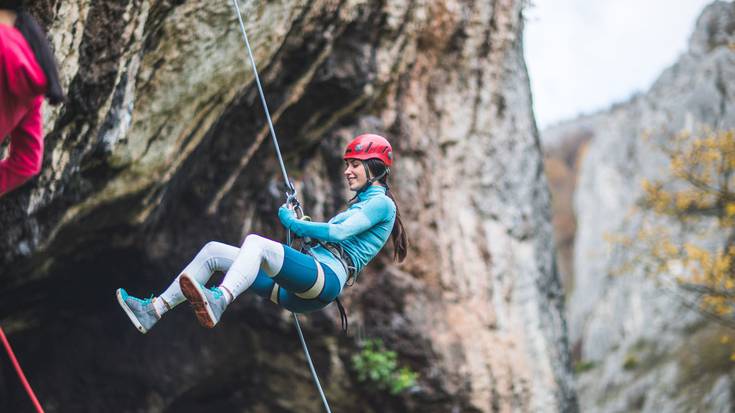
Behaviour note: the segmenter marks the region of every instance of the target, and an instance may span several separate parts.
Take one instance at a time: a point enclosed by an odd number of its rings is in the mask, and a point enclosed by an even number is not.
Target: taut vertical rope
[[[4,332],[0,326],[0,338],[16,371],[18,376],[35,407],[38,413],[44,413],[43,409],[25,376],[20,365]]]
[[[294,202],[298,208],[298,202],[296,199],[296,191],[289,178],[283,160],[278,142],[258,73],[252,50],[249,42],[239,6],[238,0],[232,0],[234,6],[250,61],[261,100],[267,120],[278,160],[287,190],[287,202]],[[296,313],[292,313],[299,337],[315,383],[327,412],[331,413],[330,407],[323,391],[317,374],[310,356]],[[291,245],[291,238],[290,229],[287,232],[287,243]]]
[[[286,187],[293,191],[293,188],[287,174],[274,128],[267,103],[265,97],[260,80],[257,69],[252,50],[249,42],[239,6],[238,0],[233,0],[241,31],[248,53],[254,76],[264,110],[266,116],[277,157],[279,161]]]

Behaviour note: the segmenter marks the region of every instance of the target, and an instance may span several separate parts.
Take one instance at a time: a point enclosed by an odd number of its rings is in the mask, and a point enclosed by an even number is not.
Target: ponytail
[[[34,17],[21,7],[17,6],[12,8],[17,14],[15,26],[22,34],[30,46],[34,53],[37,61],[46,76],[48,86],[46,96],[50,104],[57,105],[65,101],[65,97],[60,83],[57,62],[49,44],[48,39],[44,31],[37,22]]]
[[[396,215],[393,227],[391,233],[391,238],[394,249],[393,260],[400,263],[405,260],[408,250],[408,238],[403,225],[400,212],[397,201],[391,191],[387,181],[389,175],[389,171],[383,162],[377,159],[368,159],[363,161],[370,175],[375,176],[382,176],[378,181],[386,188],[386,194],[393,202],[396,208]]]
[[[391,233],[391,237],[394,247],[394,260],[400,263],[404,261],[407,255],[408,243],[408,238],[402,223],[400,211],[396,200],[386,183],[385,185],[387,189],[386,194],[394,203],[396,207],[396,216],[393,228]]]

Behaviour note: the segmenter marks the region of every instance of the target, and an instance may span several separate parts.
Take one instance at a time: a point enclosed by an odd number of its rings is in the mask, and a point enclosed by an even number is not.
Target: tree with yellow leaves
[[[661,148],[670,160],[668,177],[657,180],[643,180],[642,185],[644,194],[639,204],[641,208],[659,218],[669,218],[663,222],[676,222],[687,236],[675,236],[673,228],[661,224],[659,219],[649,220],[644,219],[635,238],[617,240],[622,244],[632,246],[641,253],[636,254],[637,265],[643,264],[646,273],[659,277],[673,277],[678,288],[694,294],[698,297],[698,309],[735,327],[735,131],[704,131],[700,137],[681,132]]]

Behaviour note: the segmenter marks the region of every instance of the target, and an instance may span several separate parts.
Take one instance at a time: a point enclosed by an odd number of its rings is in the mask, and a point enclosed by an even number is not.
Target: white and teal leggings
[[[341,288],[339,278],[328,265],[320,263],[310,255],[299,252],[288,246],[257,235],[248,235],[240,248],[218,242],[208,242],[181,273],[189,275],[204,286],[215,271],[225,272],[225,276],[219,287],[223,287],[235,298],[247,290],[251,291],[280,305],[291,311],[301,313],[318,310],[330,303],[339,295]],[[185,300],[179,285],[179,276],[160,296],[172,308]]]

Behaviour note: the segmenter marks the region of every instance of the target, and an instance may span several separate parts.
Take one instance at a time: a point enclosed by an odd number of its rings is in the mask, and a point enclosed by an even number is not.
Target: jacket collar
[[[357,196],[359,201],[364,201],[375,196],[379,194],[386,194],[386,188],[381,185],[371,185],[366,189],[360,192]]]

